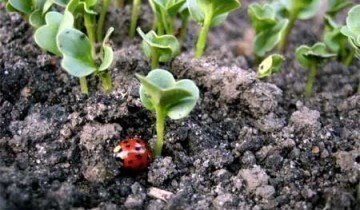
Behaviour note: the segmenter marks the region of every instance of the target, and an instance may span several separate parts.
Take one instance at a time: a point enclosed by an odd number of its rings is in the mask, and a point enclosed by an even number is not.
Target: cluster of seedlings
[[[359,57],[360,25],[360,5],[355,5],[350,9],[344,26],[337,24],[335,21],[336,16],[340,11],[353,5],[350,0],[329,0],[324,22],[325,28],[324,27],[323,41],[316,43],[312,46],[302,45],[297,48],[295,54],[297,60],[301,66],[309,71],[307,82],[304,94],[307,98],[311,96],[319,65],[330,59],[336,59],[347,66],[352,62],[355,56]],[[281,53],[286,49],[287,40],[297,20],[306,20],[315,16],[319,11],[322,1],[320,0],[305,0],[301,1],[291,0],[274,0],[269,3],[262,4],[254,3],[249,6],[248,12],[252,26],[256,34],[253,46],[256,60],[260,60],[268,53],[274,51]],[[283,59],[277,55],[270,55],[259,65],[258,77],[263,78],[277,72]],[[360,85],[357,91],[360,92]],[[271,65],[275,65],[272,69]]]
[[[164,139],[165,121],[167,117],[171,119],[180,119],[188,116],[199,98],[199,89],[193,81],[187,79],[176,81],[170,72],[159,68],[160,63],[167,63],[180,54],[182,45],[187,32],[188,22],[193,21],[201,26],[195,47],[195,58],[201,58],[207,45],[207,38],[210,28],[219,25],[225,21],[230,12],[240,8],[241,4],[239,0],[147,0],[154,14],[152,31],[143,32],[137,23],[142,1],[138,0],[133,0],[129,36],[133,37],[138,33],[142,39],[142,47],[145,55],[151,62],[151,70],[147,76],[135,74],[141,84],[140,89],[140,99],[145,108],[155,113],[157,138],[154,152],[155,156],[161,155]],[[34,39],[38,46],[48,52],[62,59],[61,67],[71,75],[79,78],[82,93],[88,94],[88,90],[86,77],[93,74],[98,77],[106,91],[110,92],[112,87],[109,69],[113,60],[113,50],[108,43],[110,36],[114,29],[110,27],[105,33],[104,26],[107,11],[111,3],[121,9],[129,1],[121,0],[112,1],[108,0],[1,0],[6,6],[7,11],[19,13],[34,29]],[[262,5],[254,3],[249,6],[248,13],[252,26],[256,34],[253,45],[255,61],[259,61],[258,78],[265,78],[280,71],[281,64],[284,60],[282,54],[286,48],[287,41],[296,22],[314,17],[320,8],[321,0],[274,0]],[[325,28],[322,41],[310,46],[302,45],[295,50],[296,58],[301,66],[309,70],[309,75],[305,90],[305,97],[311,96],[318,67],[325,61],[331,59],[337,59],[346,65],[350,64],[355,56],[360,58],[360,5],[354,5],[348,0],[329,0],[328,8],[324,21]],[[153,155],[151,151],[141,139],[129,139],[120,143],[114,150],[115,157],[124,160],[123,167],[130,169],[144,169],[151,160]],[[341,25],[335,22],[335,18],[339,11],[352,6],[346,20],[346,25]],[[280,54],[270,54],[275,51]]]

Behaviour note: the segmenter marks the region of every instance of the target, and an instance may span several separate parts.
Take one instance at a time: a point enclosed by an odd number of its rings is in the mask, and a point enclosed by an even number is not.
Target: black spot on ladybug
[[[142,155],[138,154],[137,156],[136,154],[137,159],[140,160],[142,159]]]
[[[132,146],[130,144],[126,144],[125,146],[126,148],[130,148]]]
[[[136,142],[140,144],[143,143],[138,139],[136,139]]]
[[[136,152],[137,151],[141,150],[141,147],[135,147]]]

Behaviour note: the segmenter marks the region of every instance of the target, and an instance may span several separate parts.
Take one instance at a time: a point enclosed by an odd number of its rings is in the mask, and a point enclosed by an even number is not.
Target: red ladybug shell
[[[119,157],[121,158],[123,162],[123,166],[121,166],[125,169],[134,170],[142,170],[146,169],[151,162],[152,160],[152,153],[150,148],[147,143],[143,140],[138,138],[133,138],[125,140],[124,140],[119,143],[120,149],[117,154],[120,154],[114,156]]]

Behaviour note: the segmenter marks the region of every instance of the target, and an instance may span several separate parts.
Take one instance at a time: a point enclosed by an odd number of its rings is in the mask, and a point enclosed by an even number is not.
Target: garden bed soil
[[[314,91],[314,96],[308,100],[302,97],[307,72],[296,63],[293,53],[297,45],[313,43],[320,38],[321,27],[315,25],[309,29],[310,21],[297,24],[289,42],[284,65],[280,73],[265,81],[257,80],[252,58],[240,55],[244,52],[243,32],[249,33],[245,7],[230,17],[224,25],[213,29],[209,36],[209,46],[203,59],[194,59],[191,48],[196,40],[197,25],[192,25],[182,55],[163,68],[168,69],[178,78],[188,78],[194,80],[201,90],[201,97],[196,107],[187,119],[176,121],[167,120],[163,155],[154,161],[146,172],[135,174],[122,171],[111,153],[121,138],[140,137],[152,143],[155,141],[154,115],[142,107],[139,98],[139,84],[133,73],[147,74],[150,68],[141,51],[140,39],[130,40],[124,30],[129,24],[129,6],[125,11],[113,10],[109,13],[109,23],[119,27],[112,38],[115,51],[115,61],[111,71],[114,88],[110,94],[105,94],[95,77],[89,77],[90,96],[81,95],[77,79],[70,76],[60,68],[59,60],[39,50],[31,37],[33,30],[18,15],[5,13],[2,7],[0,13],[0,209],[68,209],[72,208],[127,209],[360,209],[360,186],[359,182],[360,164],[360,95],[356,93],[360,64],[357,60],[348,68],[336,62],[327,63],[319,72]],[[144,5],[139,24],[145,29],[150,29],[152,17],[149,8]],[[166,199],[157,199],[147,194],[154,187],[170,192]]]

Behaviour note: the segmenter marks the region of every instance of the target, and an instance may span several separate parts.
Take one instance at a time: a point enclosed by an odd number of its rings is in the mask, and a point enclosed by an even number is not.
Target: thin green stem
[[[289,22],[286,28],[285,29],[284,33],[282,35],[280,42],[278,46],[278,49],[280,52],[284,52],[288,39],[289,36],[294,26],[297,19],[298,12],[296,10],[292,10],[289,17]]]
[[[348,55],[344,57],[343,56],[343,61],[344,65],[348,67],[350,65],[354,58],[355,54],[355,50],[351,49]]]
[[[93,59],[97,58],[96,57],[96,51],[95,44],[96,46],[95,30],[94,21],[92,15],[90,14],[85,13],[84,16],[85,26],[89,40],[90,40],[91,47],[91,51]]]
[[[203,54],[207,42],[207,38],[210,28],[213,14],[213,10],[211,9],[209,13],[205,15],[204,25],[203,25],[201,30],[199,36],[196,46],[196,58],[201,58]]]
[[[137,25],[138,17],[141,6],[141,0],[134,0],[133,3],[132,13],[130,29],[129,34],[129,36],[133,38],[135,35],[135,33]]]
[[[110,4],[111,0],[103,0],[102,8],[101,11],[97,26],[97,33],[96,31],[97,37],[97,41],[100,42],[103,40],[103,33],[105,20],[107,11]]]
[[[305,89],[305,97],[308,98],[312,95],[313,89],[314,84],[317,73],[317,63],[313,63],[310,67],[310,71],[308,76],[307,83]]]
[[[106,92],[106,93],[110,93],[112,89],[111,76],[109,71],[106,72],[100,75],[100,78],[103,86]]]
[[[169,23],[168,23],[165,11],[161,10],[160,12],[161,16],[161,23],[163,24],[161,24],[165,30],[166,34],[173,34],[172,27],[171,28]]]
[[[156,48],[154,47],[152,47],[151,50],[152,55],[151,56],[151,69],[155,69],[159,67],[159,55]]]
[[[156,116],[156,125],[157,139],[155,149],[155,155],[157,156],[161,156],[162,149],[164,141],[165,120],[166,116],[166,115],[162,107],[157,107],[155,108]]]
[[[89,91],[88,93],[88,89],[86,77],[81,77],[79,78],[80,84],[81,92],[84,94],[88,95]]]

